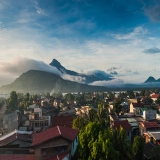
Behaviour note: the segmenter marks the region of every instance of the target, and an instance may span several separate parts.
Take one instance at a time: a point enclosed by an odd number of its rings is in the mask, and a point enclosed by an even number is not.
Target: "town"
[[[81,159],[131,159],[150,159],[159,157],[160,151],[160,98],[159,89],[142,89],[138,91],[106,92],[99,92],[59,93],[34,94],[34,95],[19,93],[15,91],[11,91],[9,98],[1,98],[0,123],[1,127],[0,134],[0,159],[6,160],[8,159],[43,160],[58,160]]]

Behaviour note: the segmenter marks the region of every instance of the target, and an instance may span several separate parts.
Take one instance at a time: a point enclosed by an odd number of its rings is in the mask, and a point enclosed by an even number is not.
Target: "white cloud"
[[[119,79],[112,79],[114,80],[106,81],[96,81],[92,83],[90,83],[90,85],[101,86],[117,86],[124,85],[124,81]]]
[[[131,32],[127,34],[117,34],[113,35],[116,39],[121,40],[126,40],[135,39],[137,37],[148,33],[148,30],[143,28],[144,27],[138,26],[140,27],[133,28],[135,29]]]
[[[46,15],[45,11],[43,10],[45,9],[40,8],[39,4],[36,0],[32,0],[33,4],[34,2],[35,8],[38,14],[42,15]]]

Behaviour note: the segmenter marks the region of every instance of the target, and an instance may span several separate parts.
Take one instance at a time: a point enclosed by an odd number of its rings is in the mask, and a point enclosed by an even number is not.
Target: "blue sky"
[[[21,72],[25,71],[25,66],[27,70],[28,59],[32,60],[42,61],[49,64],[52,60],[54,58],[61,62],[62,65],[69,69],[85,73],[95,70],[102,70],[109,74],[113,74],[115,78],[119,79],[125,83],[137,83],[142,82],[147,79],[150,75],[160,79],[160,67],[159,63],[160,57],[160,0],[154,0],[77,0],[24,0],[8,0],[6,1],[0,0],[0,55],[1,53],[0,63],[1,79],[0,84],[8,83],[14,80],[21,73],[7,67],[16,68],[25,63],[24,70],[22,68]]]

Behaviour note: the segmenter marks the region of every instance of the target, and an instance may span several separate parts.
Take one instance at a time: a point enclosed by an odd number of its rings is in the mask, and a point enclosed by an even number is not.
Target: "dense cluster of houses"
[[[142,98],[130,99],[128,99],[127,104],[125,107],[128,111],[129,112],[123,112],[123,114],[117,115],[118,114],[113,114],[113,106],[112,102],[110,103],[109,108],[110,116],[110,120],[111,128],[120,128],[120,126],[124,128],[127,132],[129,142],[133,142],[134,137],[139,136],[141,136],[144,140],[145,143],[144,154],[145,159],[151,159],[151,150],[158,145],[160,145],[160,116],[157,112],[159,107],[159,105],[156,106],[156,109],[147,104],[144,104],[142,101],[144,97],[140,97]],[[155,102],[160,95],[158,94],[154,94],[154,93],[150,95],[150,98]],[[122,109],[124,109],[125,108],[123,106]]]
[[[7,160],[11,159],[26,160],[69,160],[75,153],[78,142],[78,135],[79,131],[72,128],[73,119],[77,116],[82,116],[89,113],[88,112],[94,107],[89,105],[85,106],[77,106],[75,101],[67,102],[67,107],[62,104],[60,99],[56,99],[52,101],[44,97],[43,99],[39,99],[36,101],[25,110],[23,115],[18,111],[9,112],[4,114],[1,121],[0,152],[0,159]],[[99,96],[104,103],[108,104],[108,108],[110,120],[110,127],[113,129],[122,127],[126,130],[129,142],[133,142],[134,137],[139,135],[144,138],[145,146],[144,157],[149,160],[151,157],[150,151],[155,147],[160,144],[160,116],[155,109],[152,109],[150,105],[143,103],[140,99],[144,97],[132,99],[127,99],[121,104],[122,106],[123,114],[118,115],[113,112],[114,106],[113,104],[116,97],[111,100],[106,97],[102,98],[100,94],[95,93],[92,98]],[[151,97],[154,102],[159,96],[159,94],[152,94]],[[61,108],[59,112],[57,112],[58,108]]]

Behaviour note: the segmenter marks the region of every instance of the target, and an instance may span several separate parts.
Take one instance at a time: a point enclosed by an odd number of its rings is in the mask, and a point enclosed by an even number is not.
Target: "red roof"
[[[140,124],[144,126],[146,128],[156,128],[160,127],[158,124],[159,123],[153,122],[140,122]]]
[[[73,118],[72,116],[54,116],[52,122],[52,127],[59,126],[69,127],[72,128]]]
[[[123,120],[119,121],[113,121],[114,125],[113,123],[113,128],[115,128],[119,129],[120,127],[120,126],[125,130],[131,130],[131,126],[128,122],[128,120]]]
[[[51,128],[45,131],[39,133],[35,135],[32,143],[32,146],[35,146],[40,144],[48,140],[61,136],[69,140],[74,141],[76,137],[77,136],[79,131],[75,129],[68,128],[68,127],[57,126],[52,128]]]
[[[33,155],[22,155],[8,154],[0,154],[0,160],[35,160],[35,156]]]
[[[142,103],[132,103],[133,107],[144,107],[144,104]]]
[[[61,160],[66,157],[69,153],[70,152],[67,152],[56,156],[54,156],[46,160]]]
[[[18,139],[22,140],[26,140],[27,138],[31,138],[30,135],[26,134],[18,134],[14,133],[14,134],[8,137],[7,137],[2,140],[0,140],[0,146],[4,146]]]
[[[155,94],[150,97],[152,98],[158,98],[160,95],[160,94]]]

